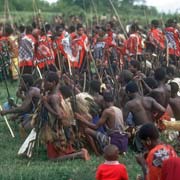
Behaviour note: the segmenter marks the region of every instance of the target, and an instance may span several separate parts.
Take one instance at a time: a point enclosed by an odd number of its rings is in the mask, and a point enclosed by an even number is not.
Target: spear
[[[126,38],[128,37],[124,27],[121,21],[120,16],[119,16],[117,11],[112,1],[113,0],[109,0],[109,2],[111,5],[114,11],[116,16],[117,16],[118,20],[118,21],[123,32]]]
[[[6,116],[3,116],[3,120],[4,119],[7,126],[10,132],[12,137],[14,138],[15,136],[12,130],[12,128],[11,128]],[[0,106],[0,111],[3,111],[1,104]]]

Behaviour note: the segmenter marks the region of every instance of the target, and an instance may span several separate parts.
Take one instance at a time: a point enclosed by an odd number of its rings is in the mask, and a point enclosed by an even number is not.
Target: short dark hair
[[[59,78],[56,72],[53,72],[51,71],[46,74],[45,79],[50,82],[56,81],[55,82],[57,85],[59,81]]]
[[[156,27],[160,26],[159,25],[159,21],[154,19],[155,20],[150,21],[152,22],[150,23]]]
[[[32,26],[26,26],[25,31],[26,29],[26,34],[31,34],[33,30]]]
[[[114,26],[114,23],[111,21],[110,21],[106,24],[110,24],[111,28],[115,27]]]
[[[64,29],[65,27],[65,26],[62,22],[62,24],[57,25],[55,29],[57,31],[60,29]]]
[[[20,33],[24,33],[25,29],[25,25],[23,24],[21,24],[18,29],[19,29]]]
[[[174,76],[176,72],[175,66],[170,65],[172,66],[168,66],[166,69],[167,74],[170,75]]]
[[[138,88],[137,84],[133,81],[129,82],[126,86],[126,92],[129,93],[127,92],[134,93],[138,92]]]
[[[133,74],[128,70],[123,70],[120,74],[120,79],[121,77],[124,81],[126,83],[130,82],[133,78]]]
[[[75,26],[71,25],[69,28],[69,33],[71,33],[75,32],[76,29]]]
[[[159,132],[156,126],[152,123],[146,123],[148,124],[144,124],[140,129],[138,134],[140,139],[144,140],[148,140],[146,139],[149,138],[152,140],[157,140],[159,137]]]
[[[155,74],[154,75],[156,80],[159,81],[164,80],[166,76],[166,72],[165,68],[159,68],[155,70]]]
[[[138,70],[140,70],[140,65],[139,61],[133,60],[131,60],[130,63],[132,66]]]
[[[111,92],[107,92],[107,91],[103,93],[103,97],[106,103],[107,102],[113,102],[114,101],[113,94]]]
[[[171,87],[171,91],[173,94],[177,94],[178,90],[179,92],[179,87],[177,83],[175,82],[171,82],[169,83]]]
[[[31,86],[34,84],[33,77],[31,74],[23,74],[22,77],[23,80],[26,85]]]
[[[83,26],[82,24],[77,24],[77,25],[76,29],[79,30],[79,29],[84,27]]]
[[[130,28],[131,30],[131,31],[135,32],[139,30],[139,27],[137,23],[133,23]]]
[[[101,84],[100,82],[96,80],[92,80],[90,83],[90,88],[95,92],[100,92],[100,88]]]
[[[150,77],[146,78],[144,80],[147,85],[152,89],[154,89],[158,87],[158,83],[157,82],[154,78]]]
[[[72,90],[70,86],[62,86],[61,85],[60,90],[62,94],[65,99],[70,97],[74,95],[73,94]]]
[[[13,29],[10,24],[6,24],[4,28],[4,32],[8,35],[11,35],[13,33]]]

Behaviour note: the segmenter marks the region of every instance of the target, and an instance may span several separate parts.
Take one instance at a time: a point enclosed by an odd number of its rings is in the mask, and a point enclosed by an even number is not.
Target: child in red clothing
[[[96,172],[96,180],[128,180],[128,174],[125,165],[119,163],[118,158],[119,152],[118,147],[117,147],[114,145],[107,145],[104,150],[104,154],[105,162],[99,166]]]

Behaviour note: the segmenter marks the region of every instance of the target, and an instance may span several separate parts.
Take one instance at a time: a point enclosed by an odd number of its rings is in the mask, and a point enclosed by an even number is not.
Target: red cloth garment
[[[156,180],[161,179],[162,166],[163,162],[164,161],[172,157],[176,157],[177,155],[173,148],[171,146],[163,144],[158,144],[160,145],[155,146],[148,154],[146,161],[148,169],[146,177],[146,180]]]
[[[179,33],[177,29],[173,27],[168,27],[166,28],[165,29],[165,34],[167,39],[169,54],[171,55],[180,56],[180,37]]]
[[[142,38],[139,33],[134,33],[130,35],[130,36],[125,43],[126,50],[126,54],[130,55],[128,56],[141,55],[143,50],[143,45]]]
[[[110,162],[108,161],[103,164],[99,165],[98,169],[97,167],[96,176],[96,180],[128,180],[128,175],[125,165],[121,164],[117,161]]]
[[[109,31],[105,36],[104,41],[106,43],[106,47],[108,48],[111,47],[115,47],[116,45],[115,37],[116,39],[116,34],[111,31]]]
[[[47,145],[47,155],[49,159],[52,159],[60,157],[66,155],[74,153],[75,151],[72,146],[72,145],[69,144],[65,150],[64,152],[63,150],[63,152],[58,149],[53,143],[48,142]]]
[[[172,157],[174,158],[169,158],[169,159],[164,161],[162,167],[162,175],[161,180],[179,180],[180,178],[180,158],[178,157]]]
[[[78,37],[78,36],[73,39],[72,40],[71,44],[72,56],[68,57],[71,63],[71,67],[72,66],[79,69],[82,66],[85,55],[89,48],[89,44],[87,35],[86,34],[82,34],[84,35]]]
[[[64,31],[63,31],[61,35],[56,39],[55,39],[53,43],[53,47],[55,55],[56,57],[58,53],[61,53],[65,58],[66,56],[66,52],[65,54],[63,43],[63,39],[67,36],[69,36],[68,32]]]
[[[44,36],[41,37],[38,43],[37,51],[36,52],[35,56],[35,60],[34,64],[37,65],[40,69],[44,68],[44,67],[49,65],[54,64],[55,60],[54,53],[52,47],[52,42],[50,38],[44,35]]]
[[[165,49],[165,37],[161,29],[157,28],[152,28],[148,33],[148,37],[150,42],[155,48],[163,50]]]
[[[157,124],[160,131],[161,130],[162,131],[166,129],[166,127],[163,123],[163,120],[170,121],[171,121],[171,118],[168,112],[167,111],[157,120]]]

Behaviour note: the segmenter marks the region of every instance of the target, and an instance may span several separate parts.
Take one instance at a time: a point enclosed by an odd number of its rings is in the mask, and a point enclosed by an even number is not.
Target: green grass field
[[[57,162],[51,162],[47,159],[46,154],[46,149],[42,146],[37,152],[36,150],[32,159],[27,159],[20,157],[18,157],[17,153],[19,148],[23,142],[19,135],[18,124],[14,122],[10,122],[12,128],[15,133],[16,138],[12,138],[6,125],[3,119],[0,117],[0,180],[91,180],[95,179],[95,172],[98,165],[103,162],[103,157],[96,157],[91,154],[91,161],[85,162],[82,160],[77,160]],[[136,163],[134,156],[135,154],[130,150],[125,157],[120,157],[120,162],[124,163],[127,167],[129,175],[129,180],[135,180],[136,174],[140,173],[140,167]],[[7,95],[4,84],[0,82],[0,102],[1,104],[6,101]],[[8,83],[11,94],[11,96],[15,97],[15,95],[17,84]]]

